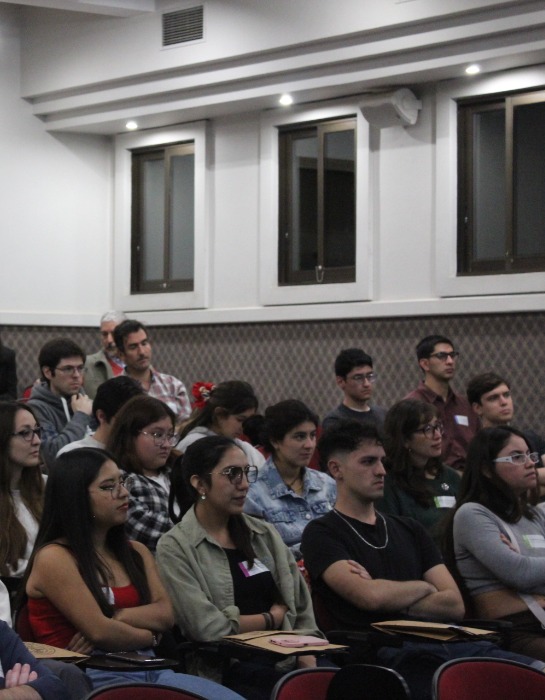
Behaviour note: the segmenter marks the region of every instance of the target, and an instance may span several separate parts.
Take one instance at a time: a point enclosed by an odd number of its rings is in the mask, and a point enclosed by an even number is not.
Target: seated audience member
[[[9,400],[15,400],[17,397],[17,385],[16,356],[15,351],[4,345],[0,338],[0,400],[6,401]]]
[[[59,457],[47,485],[43,518],[25,580],[29,621],[37,641],[82,652],[136,650],[152,656],[160,635],[173,625],[172,605],[158,575],[153,557],[146,547],[138,542],[129,542],[124,527],[127,516],[130,483],[107,452],[92,448],[81,448]],[[195,692],[209,699],[240,700],[239,696],[207,680],[167,670],[126,671],[115,669],[105,670],[86,668],[94,687],[126,682],[159,683]]]
[[[158,372],[151,364],[152,356],[152,347],[146,327],[141,323],[135,320],[126,320],[114,328],[114,338],[121,359],[125,364],[125,374],[138,381],[147,394],[166,403],[176,416],[176,423],[182,423],[189,418],[191,410],[190,403],[185,386],[182,381],[171,375]]]
[[[139,383],[127,376],[119,376],[105,381],[98,387],[93,403],[92,414],[99,427],[92,435],[88,435],[80,440],[70,443],[62,448],[57,455],[58,456],[74,449],[85,447],[104,449],[110,434],[115,416],[124,404],[133,397],[144,393]]]
[[[99,386],[106,381],[123,373],[124,365],[119,357],[118,350],[113,337],[113,331],[119,324],[127,319],[124,313],[115,310],[106,312],[100,320],[100,332],[102,347],[98,352],[87,356],[85,365],[86,369],[84,384],[87,395],[94,399]]]
[[[191,417],[180,433],[180,441],[176,447],[183,453],[189,445],[205,436],[221,435],[233,439],[246,454],[249,464],[261,467],[265,460],[262,454],[249,443],[240,439],[243,433],[243,425],[246,420],[254,415],[258,406],[258,400],[250,384],[242,381],[234,380],[215,385],[208,383],[199,383],[195,385],[193,393],[197,397],[194,404],[195,409]]]
[[[61,680],[31,654],[17,635],[6,622],[0,620],[0,698],[6,698],[6,700],[76,700],[76,696],[69,693],[68,689]]]
[[[370,404],[377,375],[373,368],[373,359],[361,349],[357,348],[343,349],[336,358],[334,366],[337,384],[343,393],[343,400],[341,404],[325,416],[322,423],[323,430],[327,430],[341,420],[355,420],[363,424],[370,422],[375,423],[381,432],[387,410]]]
[[[157,541],[161,535],[172,527],[173,523],[169,515],[170,474],[167,465],[173,445],[178,441],[174,431],[175,417],[168,405],[150,396],[142,395],[130,399],[117,414],[107,442],[107,447],[126,474],[130,474],[133,478],[126,529],[129,537],[146,545],[151,551],[155,551]]]
[[[419,366],[425,376],[419,387],[403,398],[422,400],[435,406],[439,420],[443,423],[444,431],[442,454],[443,462],[456,469],[463,469],[466,451],[470,441],[479,428],[479,422],[465,397],[454,392],[450,385],[456,371],[459,352],[455,350],[452,342],[444,336],[432,335],[424,338],[417,344],[416,351]]]
[[[81,439],[88,433],[91,420],[92,402],[82,389],[84,372],[85,354],[78,345],[69,339],[62,338],[49,341],[40,349],[39,362],[43,382],[33,387],[28,404],[34,411],[42,428],[41,454],[47,466],[51,466],[58,451],[66,444]]]
[[[212,642],[230,634],[273,629],[303,629],[310,634],[317,633],[308,589],[290,552],[272,526],[243,514],[244,501],[249,487],[257,475],[257,467],[248,465],[246,455],[234,441],[222,436],[204,438],[190,445],[173,470],[173,494],[180,507],[182,519],[171,531],[161,537],[157,550],[157,560],[161,576],[174,604],[176,621],[184,635],[193,641]],[[227,667],[219,656],[216,662],[209,654],[201,657],[198,653],[191,663],[193,672],[219,680],[249,698],[269,698],[273,685],[286,669],[281,672],[273,667],[277,657],[272,660],[262,655]],[[316,665],[314,657],[299,657],[298,666]]]
[[[385,472],[383,464],[384,452],[376,427],[348,422],[326,432],[319,442],[320,456],[337,483],[337,500],[334,510],[309,524],[303,533],[302,548],[306,566],[311,578],[313,590],[336,621],[338,628],[365,629],[371,623],[404,616],[439,621],[460,621],[464,614],[464,604],[457,586],[442,560],[439,551],[421,524],[413,519],[379,513],[374,504],[383,495]],[[499,649],[491,643],[473,641],[445,644],[403,641],[401,647],[385,647],[378,650],[378,662],[396,669],[406,680],[414,698],[430,698],[433,673],[440,664],[449,659],[470,656],[495,656],[517,660],[540,669],[545,668],[544,663]],[[355,563],[361,566],[359,576],[354,570]]]
[[[37,422],[32,408],[27,405],[14,402],[0,402],[0,574],[13,598],[18,590],[33,547],[43,509],[43,498],[45,479],[40,470],[40,439],[41,429]]]
[[[318,418],[305,404],[297,400],[284,400],[266,409],[264,427],[265,447],[271,454],[261,469],[256,482],[251,484],[244,508],[246,513],[266,520],[275,526],[283,540],[290,548],[297,560],[301,558],[300,549],[301,535],[309,521],[326,513],[333,507],[336,496],[335,482],[328,474],[307,468],[315,450]]]
[[[86,675],[77,665],[53,659],[42,659],[40,663],[57,676],[63,683],[68,693],[69,700],[85,700],[92,689],[92,684]],[[7,589],[0,580],[0,620],[5,623],[10,627],[12,626],[10,597]],[[21,694],[21,700],[24,700],[25,695]],[[0,689],[0,698],[4,696]],[[0,672],[0,686],[1,684],[2,675]],[[0,638],[2,634],[0,625]],[[0,659],[0,670],[2,668]],[[53,683],[56,687],[59,684]]]
[[[514,414],[513,398],[509,383],[500,376],[491,372],[474,376],[467,385],[467,398],[473,410],[480,419],[483,428],[508,425],[512,422]],[[545,454],[545,440],[532,430],[523,430],[525,438],[528,442],[532,451],[538,452],[540,456]]]
[[[386,458],[384,463],[387,471],[384,486],[384,496],[375,504],[379,512],[413,517],[421,523],[432,536],[437,545],[441,543],[445,516],[455,503],[460,481],[459,472],[443,464],[441,458],[443,427],[437,416],[437,411],[433,405],[416,400],[402,400],[390,408],[386,416],[383,435]]]
[[[545,546],[545,512],[537,506],[537,487],[536,467],[539,457],[536,453],[532,453],[523,433],[506,425],[482,429],[471,443],[463,476],[448,549],[451,561],[455,564],[470,598],[474,613],[481,618],[506,620],[512,622],[510,649],[545,661],[545,634],[542,624],[545,620],[545,558],[542,553]]]

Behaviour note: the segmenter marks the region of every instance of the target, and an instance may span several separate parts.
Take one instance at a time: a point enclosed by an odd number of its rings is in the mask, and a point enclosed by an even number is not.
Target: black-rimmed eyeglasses
[[[35,435],[39,439],[41,439],[43,428],[40,426],[36,426],[34,429],[28,428],[15,432],[11,433],[12,436],[19,437],[23,438],[26,441],[30,443],[33,439]]]
[[[219,474],[228,478],[231,483],[236,484],[240,484],[242,481],[243,473],[249,483],[253,483],[257,480],[258,471],[258,467],[249,465],[245,467],[235,466],[227,467],[219,472],[213,472],[208,474]]]

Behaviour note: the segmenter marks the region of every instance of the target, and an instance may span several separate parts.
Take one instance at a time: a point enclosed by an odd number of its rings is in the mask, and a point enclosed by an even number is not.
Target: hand
[[[349,572],[359,576],[364,579],[368,580],[372,580],[371,576],[365,568],[360,564],[354,560],[347,560],[349,567]]]
[[[76,394],[71,397],[71,408],[74,413],[78,411],[90,416],[92,413],[92,406],[93,402],[87,395]]]
[[[514,547],[511,541],[507,536],[502,533],[500,533],[500,540],[506,545],[513,551],[516,553],[518,553],[517,549]]]
[[[35,671],[31,671],[31,668],[29,664],[24,664],[16,663],[12,669],[7,671],[5,678],[5,688],[13,688],[30,683],[38,678],[38,674]]]
[[[72,638],[67,646],[68,650],[86,655],[90,655],[94,649],[94,645],[90,642],[78,631]]]
[[[273,618],[274,625],[274,629],[280,629],[286,613],[289,607],[283,604],[275,603],[270,608],[269,612]]]

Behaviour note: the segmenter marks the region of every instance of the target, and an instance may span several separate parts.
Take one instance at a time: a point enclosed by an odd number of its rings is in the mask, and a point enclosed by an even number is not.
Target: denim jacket
[[[336,485],[334,480],[324,473],[311,469],[305,469],[303,490],[299,495],[288,488],[282,479],[271,456],[260,469],[257,481],[250,486],[244,509],[246,513],[266,520],[275,526],[283,540],[290,548],[296,559],[301,559],[300,546],[303,530],[310,521],[327,513],[333,508],[336,498]]]

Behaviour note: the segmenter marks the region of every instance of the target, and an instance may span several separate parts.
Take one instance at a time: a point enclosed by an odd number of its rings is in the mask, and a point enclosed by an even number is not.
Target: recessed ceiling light
[[[471,75],[475,75],[479,73],[480,73],[481,69],[479,65],[475,64],[470,64],[465,70],[466,74]]]
[[[279,99],[279,103],[283,106],[289,106],[293,103],[293,99],[291,95],[284,93]]]
[[[135,121],[131,120],[126,123],[126,129],[131,130],[135,130],[138,128],[138,124]]]

